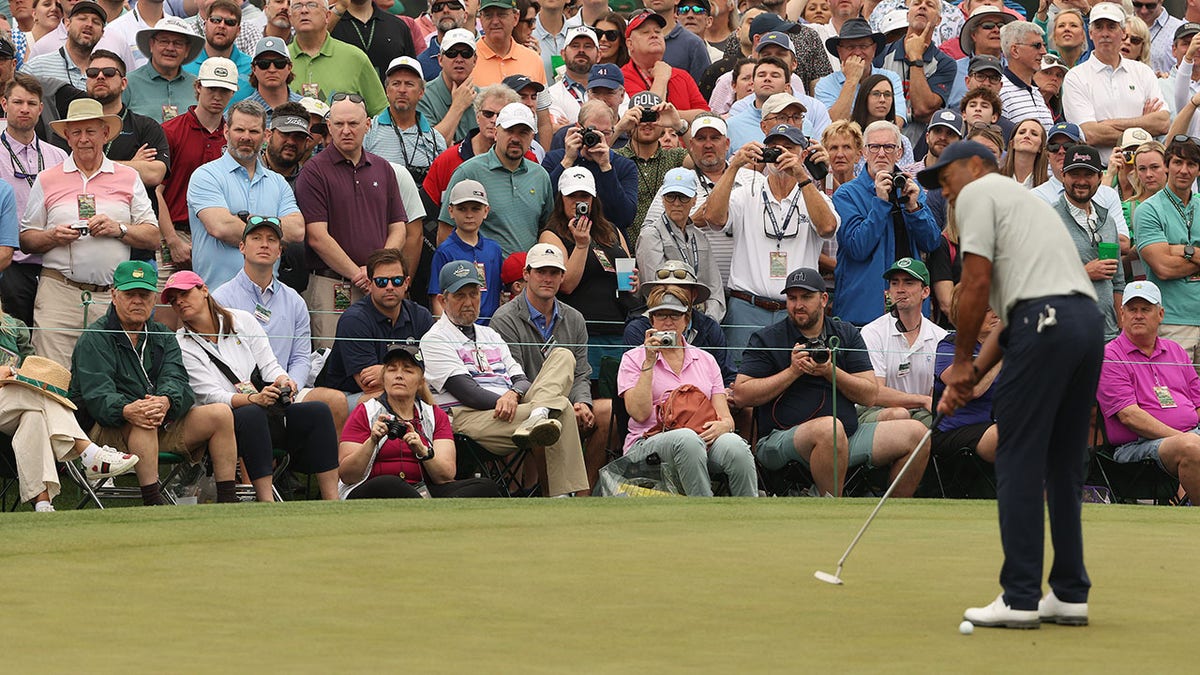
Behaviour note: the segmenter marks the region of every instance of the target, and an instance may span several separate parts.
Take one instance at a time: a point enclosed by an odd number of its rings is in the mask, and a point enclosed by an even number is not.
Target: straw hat
[[[66,127],[69,123],[93,120],[103,120],[109,127],[109,140],[115,139],[120,133],[122,124],[121,118],[117,115],[105,114],[101,105],[98,101],[88,98],[79,98],[70,103],[67,116],[63,119],[51,122],[51,126],[58,135],[66,138]]]
[[[66,406],[73,411],[77,408],[67,397],[71,379],[71,375],[69,371],[55,361],[42,357],[32,355],[27,357],[20,368],[14,368],[14,377],[10,379],[0,380],[0,386],[11,385],[17,385],[34,390]]]

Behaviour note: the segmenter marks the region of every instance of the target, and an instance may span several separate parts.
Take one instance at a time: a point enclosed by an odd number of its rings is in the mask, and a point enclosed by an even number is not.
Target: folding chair
[[[118,485],[117,481],[125,476],[113,479],[105,478],[89,481],[85,476],[85,472],[79,460],[73,460],[64,464],[68,475],[81,489],[82,495],[76,509],[82,509],[90,502],[100,509],[105,508],[100,499],[142,499],[142,494],[139,485]],[[176,503],[171,491],[171,485],[190,464],[183,455],[167,452],[158,452],[158,468],[167,467],[166,476],[160,479],[162,498],[172,505]]]
[[[20,505],[19,480],[15,462],[15,457],[11,445],[12,437],[0,433],[0,511],[15,511]],[[11,506],[8,501],[9,491],[13,492]]]
[[[1097,481],[1108,490],[1114,503],[1134,503],[1144,500],[1151,500],[1158,505],[1170,505],[1176,503],[1179,485],[1178,481],[1161,469],[1153,459],[1147,459],[1134,463],[1122,463],[1115,460],[1114,453],[1115,448],[1108,439],[1103,416],[1098,405],[1096,411],[1096,431],[1100,441],[1092,449],[1086,484],[1093,484]]]
[[[609,428],[609,437],[606,444],[607,450],[607,460],[610,462],[622,456],[624,443],[628,430],[629,417],[622,398],[617,394],[617,381],[620,365],[620,360],[614,357],[605,355],[601,357],[597,385],[597,394],[599,398],[608,398],[612,400],[612,411]]]
[[[525,462],[533,457],[529,449],[519,449],[505,456],[494,454],[472,439],[464,435],[455,433],[454,437],[457,457],[457,479],[483,477],[496,483],[503,497],[532,497],[540,494],[540,486],[536,483],[528,486],[524,481]]]

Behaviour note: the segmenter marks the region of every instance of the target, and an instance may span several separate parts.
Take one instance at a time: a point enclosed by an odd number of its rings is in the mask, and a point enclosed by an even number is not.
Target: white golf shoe
[[[996,627],[1026,629],[1036,629],[1040,627],[1039,614],[1037,610],[1014,610],[1005,603],[1002,593],[992,603],[984,607],[975,607],[967,609],[962,617],[976,626],[985,627]]]
[[[1040,621],[1044,623],[1051,623],[1074,626],[1088,626],[1088,603],[1069,603],[1058,600],[1052,590],[1039,602],[1038,613]]]

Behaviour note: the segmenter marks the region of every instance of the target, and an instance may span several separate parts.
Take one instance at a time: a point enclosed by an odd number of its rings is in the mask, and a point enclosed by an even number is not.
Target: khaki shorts
[[[201,445],[192,451],[188,449],[184,441],[183,420],[175,420],[167,425],[159,427],[158,434],[159,453],[164,452],[177,454],[184,457],[192,464],[196,464],[201,461],[206,451],[206,445]],[[90,439],[98,445],[106,445],[120,452],[129,453],[128,448],[122,428],[104,427],[96,423],[89,434]]]

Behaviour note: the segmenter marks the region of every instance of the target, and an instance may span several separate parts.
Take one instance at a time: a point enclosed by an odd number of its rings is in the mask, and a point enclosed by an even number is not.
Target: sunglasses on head
[[[603,39],[614,43],[620,39],[621,35],[620,31],[613,29],[606,30],[593,27],[596,32],[598,39]]]
[[[256,59],[253,63],[254,66],[262,70],[267,70],[273,67],[278,70],[282,70],[289,66],[290,62],[288,59],[280,57],[281,58],[262,58]]]
[[[217,25],[223,24],[229,27],[236,27],[240,22],[238,19],[230,17],[219,17],[211,16],[207,19],[210,24]]]
[[[106,78],[112,78],[124,75],[116,67],[88,67],[85,72],[86,76],[93,79],[102,75]]]
[[[390,282],[393,287],[400,287],[406,282],[406,276],[402,275],[396,275],[398,276],[384,277],[373,277],[372,281],[375,286],[380,289],[386,288]]]
[[[474,51],[469,48],[462,47],[464,48],[453,48],[444,52],[443,55],[450,59],[461,58],[470,58],[474,55]]]
[[[1173,136],[1170,143],[1172,145],[1177,143],[1181,144],[1200,145],[1200,141],[1193,137],[1183,134],[1178,134]]]
[[[272,224],[278,226],[282,225],[279,218],[271,216],[264,216],[254,215],[248,217],[246,220],[247,224],[251,226],[256,226],[266,224]]]
[[[356,93],[338,92],[333,95],[330,103],[344,100],[348,100],[353,103],[364,104],[364,98],[360,95]]]
[[[438,2],[433,4],[430,9],[431,13],[438,13],[450,9],[456,9],[460,10],[464,9],[463,5],[456,0],[445,2]]]

